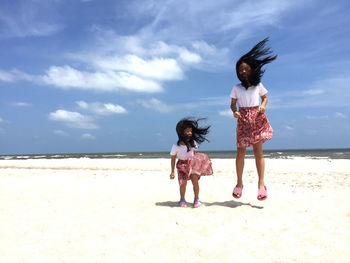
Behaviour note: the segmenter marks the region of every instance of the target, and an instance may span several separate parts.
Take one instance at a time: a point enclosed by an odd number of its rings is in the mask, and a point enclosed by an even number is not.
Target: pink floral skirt
[[[176,166],[178,174],[178,179],[180,186],[184,184],[188,180],[190,180],[190,174],[194,174],[198,176],[199,180],[201,176],[205,176],[212,175],[213,173],[212,166],[210,158],[206,154],[202,153],[195,153],[194,157],[190,159],[186,160],[178,160]]]
[[[237,148],[243,148],[251,146],[261,141],[265,142],[266,140],[270,140],[273,135],[273,130],[269,123],[267,118],[264,113],[259,113],[258,110],[259,107],[240,107],[239,110],[241,117],[238,118],[236,131],[237,137]]]

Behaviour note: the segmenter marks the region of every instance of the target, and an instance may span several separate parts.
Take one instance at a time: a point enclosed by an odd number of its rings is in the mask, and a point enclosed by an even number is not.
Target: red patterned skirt
[[[206,154],[202,153],[195,153],[194,157],[190,159],[186,160],[178,160],[176,166],[178,174],[178,179],[180,186],[189,180],[190,180],[190,174],[194,174],[198,176],[199,180],[201,176],[205,176],[212,175],[213,173],[212,166],[210,158]]]
[[[237,123],[237,127],[236,131],[237,137],[237,148],[243,148],[251,146],[261,141],[265,142],[266,140],[270,140],[273,135],[273,130],[269,123],[267,118],[265,114],[258,112],[258,106],[254,107],[240,107],[239,110],[241,117],[238,118]]]

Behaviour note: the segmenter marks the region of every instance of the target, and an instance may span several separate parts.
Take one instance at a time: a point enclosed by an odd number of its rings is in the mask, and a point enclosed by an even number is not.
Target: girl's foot
[[[185,200],[180,200],[178,203],[180,207],[186,208],[187,206],[187,204]]]
[[[233,191],[232,196],[237,199],[241,198],[242,194],[243,186],[242,184],[242,187],[240,187],[236,186]]]
[[[265,189],[260,189],[258,190],[257,199],[261,201],[266,200],[268,195],[267,194],[267,189],[265,185],[264,188]]]
[[[196,208],[200,207],[202,204],[200,200],[198,199],[194,199],[194,202],[193,207]]]

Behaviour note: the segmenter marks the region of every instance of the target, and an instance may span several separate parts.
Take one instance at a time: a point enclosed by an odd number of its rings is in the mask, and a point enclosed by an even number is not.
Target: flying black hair
[[[277,55],[273,56],[268,56],[273,52],[267,47],[264,46],[269,39],[268,37],[263,40],[254,46],[249,52],[244,55],[237,61],[236,66],[236,73],[243,86],[247,89],[250,87],[246,80],[241,77],[238,71],[241,64],[244,63],[248,64],[251,68],[251,72],[248,78],[251,85],[255,86],[259,84],[263,75],[266,70],[261,70],[263,66],[271,62],[277,58]]]
[[[190,151],[190,147],[195,147],[194,141],[195,141],[199,144],[205,141],[210,141],[204,137],[209,133],[210,125],[205,127],[199,127],[198,124],[199,121],[205,120],[205,118],[194,119],[192,118],[183,118],[177,123],[176,127],[176,131],[178,136],[179,141],[178,139],[177,145],[180,145],[180,141],[184,142],[187,147],[187,151]],[[192,128],[192,137],[188,140],[184,134],[184,132],[186,128]]]

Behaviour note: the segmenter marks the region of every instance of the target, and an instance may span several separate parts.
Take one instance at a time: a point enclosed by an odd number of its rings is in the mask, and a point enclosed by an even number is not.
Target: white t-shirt
[[[197,144],[195,142],[195,147],[191,147],[189,152],[188,150],[187,152],[187,146],[185,145],[181,145],[173,144],[170,154],[171,155],[177,155],[177,158],[183,160],[187,160],[193,157],[195,152],[198,148]]]
[[[259,98],[264,95],[268,92],[260,82],[257,86],[252,86],[247,89],[240,84],[237,84],[237,85],[233,87],[231,92],[230,97],[236,99],[239,107],[252,107],[259,106]]]

